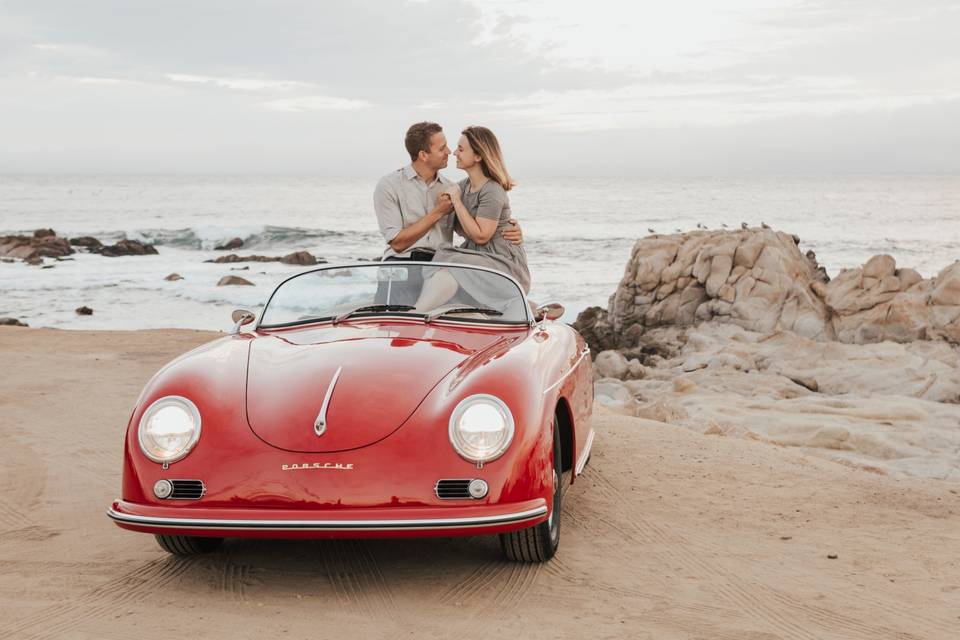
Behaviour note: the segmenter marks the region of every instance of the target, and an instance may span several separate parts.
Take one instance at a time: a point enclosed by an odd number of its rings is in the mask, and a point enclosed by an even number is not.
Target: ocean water
[[[372,193],[376,180],[281,176],[0,176],[0,236],[50,226],[62,236],[92,235],[108,243],[125,237],[155,243],[160,255],[111,258],[79,253],[49,269],[0,262],[0,316],[16,316],[32,326],[97,329],[177,328],[226,329],[233,308],[260,308],[280,280],[305,268],[270,263],[207,264],[203,261],[223,254],[212,247],[237,235],[246,241],[240,252],[278,255],[304,249],[333,263],[375,258],[384,247],[372,209]],[[873,176],[730,179],[557,178],[524,180],[510,195],[512,207],[522,226],[533,282],[530,297],[538,301],[558,301],[565,305],[567,322],[588,305],[605,305],[622,276],[633,242],[651,232],[670,233],[703,227],[738,229],[742,221],[757,227],[761,222],[801,237],[800,250],[812,249],[831,275],[880,253],[893,254],[899,266],[911,266],[929,277],[960,257],[960,176]],[[216,287],[220,276],[238,274],[256,283],[254,287]],[[74,310],[83,304],[94,309],[93,316],[78,316]],[[163,278],[174,271],[185,279],[169,283]]]

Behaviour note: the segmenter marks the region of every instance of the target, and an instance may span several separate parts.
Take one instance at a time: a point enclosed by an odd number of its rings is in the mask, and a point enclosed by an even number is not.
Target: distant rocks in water
[[[146,244],[136,240],[122,240],[113,245],[105,245],[101,247],[95,252],[107,257],[114,257],[136,255],[152,255],[159,254],[153,245]]]
[[[306,251],[299,251],[280,257],[274,257],[258,255],[241,256],[237,254],[231,254],[214,259],[204,261],[210,263],[227,263],[250,262],[279,262],[286,264],[305,266],[326,263],[325,259],[316,257]]]
[[[215,250],[235,250],[243,247],[244,242],[241,238],[237,237],[232,239],[221,245],[215,246]]]
[[[90,236],[80,236],[82,237],[72,238],[69,241],[72,246],[78,246],[87,248],[90,252],[98,252],[103,245],[97,238]]]
[[[606,310],[595,307],[583,311],[575,325],[595,350],[639,348],[639,336],[651,328],[676,325],[687,326],[710,320],[735,324],[748,330],[767,334],[786,329],[813,340],[858,343],[942,338],[960,344],[960,261],[942,270],[936,277],[924,281],[916,271],[897,267],[892,256],[875,256],[859,269],[844,270],[831,281],[812,252],[800,253],[796,236],[766,228],[731,231],[692,231],[684,234],[652,236],[641,239],[634,246],[623,277]]]
[[[28,264],[41,264],[43,258],[57,258],[66,256],[74,253],[67,239],[58,237],[52,229],[42,229],[36,231],[33,236],[14,235],[0,237],[0,257],[25,260]]]
[[[88,316],[93,314],[93,309],[87,306],[81,306],[75,310],[76,314],[80,315],[84,315]]]
[[[2,317],[0,320],[0,326],[28,327],[29,325],[20,321],[19,319],[10,317]]]
[[[254,283],[241,277],[232,275],[222,277],[218,282],[216,286],[244,285],[250,286],[254,286]]]
[[[164,278],[164,280],[169,281],[176,281],[184,279],[180,274],[176,273],[172,273],[170,274]]]
[[[316,258],[316,257],[306,251],[299,251],[283,256],[280,260],[281,263],[295,265],[308,266],[326,262],[326,260]]]

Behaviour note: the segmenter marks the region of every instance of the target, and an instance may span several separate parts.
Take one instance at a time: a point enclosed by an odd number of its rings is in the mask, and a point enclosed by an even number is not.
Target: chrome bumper
[[[202,529],[248,531],[391,531],[454,529],[521,523],[544,516],[549,511],[545,505],[531,509],[495,515],[453,518],[334,520],[312,520],[226,519],[145,516],[118,512],[112,507],[106,514],[117,523],[138,526],[198,530]]]

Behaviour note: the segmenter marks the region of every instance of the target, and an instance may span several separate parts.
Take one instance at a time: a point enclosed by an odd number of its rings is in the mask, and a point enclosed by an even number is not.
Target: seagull
[[[652,234],[657,232],[652,228],[647,228],[647,231]]]
[[[764,222],[761,221],[761,227],[764,229],[771,229],[771,227]]]
[[[698,222],[697,224],[697,228],[700,229],[706,229],[707,227],[701,223]]]
[[[721,227],[725,229],[729,228],[728,227],[725,223],[721,223]]]
[[[747,223],[745,222],[741,222],[741,229],[748,229],[749,227]]]

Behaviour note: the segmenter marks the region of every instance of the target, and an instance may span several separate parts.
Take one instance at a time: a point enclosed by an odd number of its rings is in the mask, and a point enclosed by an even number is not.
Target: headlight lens
[[[148,458],[159,463],[170,463],[181,459],[189,453],[199,439],[201,428],[201,419],[197,407],[188,399],[178,396],[168,396],[157,400],[148,408],[141,418],[138,431],[138,438],[141,449]]]
[[[449,437],[452,445],[459,455],[472,462],[486,462],[497,458],[503,454],[511,443],[514,432],[514,422],[511,412],[504,402],[495,396],[484,394],[478,394],[462,400],[453,411],[449,425]]]

